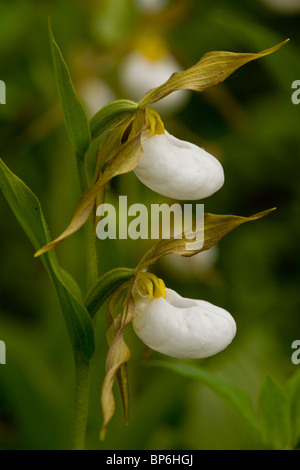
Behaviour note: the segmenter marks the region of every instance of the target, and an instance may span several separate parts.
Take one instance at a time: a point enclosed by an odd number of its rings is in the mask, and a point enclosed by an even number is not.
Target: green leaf
[[[190,378],[199,380],[204,385],[211,389],[215,394],[245,422],[249,430],[253,434],[256,439],[260,440],[260,434],[259,427],[250,398],[247,392],[238,388],[234,385],[213,373],[203,369],[183,363],[179,362],[155,361],[151,361],[151,365],[165,368],[182,375]]]
[[[259,418],[264,446],[268,449],[273,450],[286,450],[291,449],[291,428],[288,399],[283,390],[269,375],[263,383],[259,396],[258,404]]]
[[[79,302],[79,303],[83,304],[83,296],[80,288],[77,283],[71,275],[64,268],[60,266],[60,271],[63,277],[64,281],[64,283],[67,288],[72,294]]]
[[[147,92],[139,104],[140,108],[145,107],[160,100],[176,90],[189,89],[198,92],[200,92],[223,81],[235,71],[242,66],[252,61],[270,54],[276,51],[288,42],[288,39],[276,46],[258,53],[236,53],[220,51],[215,51],[205,54],[199,62],[190,68],[184,71],[176,72],[162,85]]]
[[[222,239],[226,235],[235,228],[244,223],[257,220],[271,213],[275,208],[261,212],[249,217],[245,217],[232,215],[222,215],[206,213],[204,215],[204,230],[197,232],[196,236],[203,240],[203,246],[200,248],[192,249],[194,241],[190,241],[184,237],[180,239],[164,239],[155,244],[144,256],[138,265],[137,270],[141,271],[157,261],[163,256],[170,254],[175,254],[188,257],[192,256],[202,251],[208,250]]]
[[[106,273],[101,277],[97,281],[88,293],[85,301],[85,305],[87,309],[91,316],[94,316],[101,306],[113,292],[117,290],[121,285],[129,280],[134,277],[134,270],[127,268],[116,268]]]
[[[297,448],[295,447],[300,445],[300,399],[299,401],[300,393],[300,370],[297,370],[289,379],[285,385],[285,390],[288,398],[290,409],[292,429],[292,436],[293,448]]]
[[[91,136],[92,140],[96,138],[113,125],[117,125],[124,119],[128,118],[136,113],[138,109],[137,103],[127,100],[118,100],[107,105],[101,109],[91,118],[90,122],[90,126]]]
[[[78,299],[80,298],[79,288],[69,274],[60,268],[55,253],[51,252],[52,253],[44,255],[41,259],[56,289],[64,316],[74,353],[76,359],[88,359],[92,357],[94,352],[94,335],[92,323],[88,312]],[[48,230],[42,210],[39,201],[29,188],[15,175],[9,170],[2,160],[0,160],[0,186],[4,196],[35,249],[48,242],[50,238]]]
[[[83,158],[89,147],[91,139],[88,119],[85,111],[76,94],[68,69],[61,52],[54,38],[52,31],[50,19],[49,20],[49,32],[51,48],[56,81],[62,107],[65,124],[70,139],[75,148],[76,154],[79,158]]]

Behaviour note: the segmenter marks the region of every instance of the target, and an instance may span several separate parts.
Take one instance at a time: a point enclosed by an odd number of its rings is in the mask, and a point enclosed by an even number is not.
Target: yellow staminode
[[[163,280],[153,275],[155,274],[142,272],[143,273],[139,273],[137,281],[137,285],[139,293],[144,296],[149,296],[153,299],[159,298],[161,297],[166,298],[166,288]]]
[[[153,135],[160,134],[164,134],[165,130],[164,125],[158,112],[151,108],[146,108],[146,116],[147,122],[150,127],[151,134]]]

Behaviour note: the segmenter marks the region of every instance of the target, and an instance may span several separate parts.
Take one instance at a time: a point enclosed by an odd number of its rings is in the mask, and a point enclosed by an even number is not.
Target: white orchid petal
[[[166,355],[178,358],[202,358],[211,356],[225,349],[232,341],[236,333],[236,325],[232,316],[225,310],[206,301],[184,298],[171,289],[167,288],[166,298],[150,299],[143,299],[136,301],[136,313],[133,323],[133,327],[138,337],[150,348]]]
[[[220,189],[224,183],[224,174],[222,166],[218,160],[203,149],[191,143],[177,139],[166,131],[165,134],[159,134],[152,136],[148,131],[143,133],[141,144],[144,152],[139,162],[134,171],[139,180],[148,187],[159,194],[175,199],[182,200],[194,200],[206,198]]]

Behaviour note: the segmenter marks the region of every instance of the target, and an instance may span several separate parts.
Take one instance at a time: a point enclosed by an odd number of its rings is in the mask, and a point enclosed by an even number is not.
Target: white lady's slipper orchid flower
[[[201,300],[195,300],[182,297],[173,290],[166,288],[166,296],[157,298],[147,295],[142,295],[136,299],[136,314],[133,321],[133,327],[138,337],[150,348],[163,354],[178,358],[203,358],[211,356],[225,349],[232,341],[236,333],[236,325],[234,319],[227,311],[208,302]]]
[[[134,171],[139,180],[148,187],[159,194],[175,199],[182,200],[196,200],[205,198],[211,195],[220,189],[224,183],[224,174],[222,166],[218,160],[203,149],[191,143],[177,139],[166,131],[164,134],[158,134],[152,135],[150,131],[145,131],[142,136],[141,143],[143,150],[143,154],[139,162]]]

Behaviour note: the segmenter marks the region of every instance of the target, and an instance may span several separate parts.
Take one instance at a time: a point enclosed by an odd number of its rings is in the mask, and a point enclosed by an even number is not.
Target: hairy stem
[[[87,274],[86,285],[88,291],[95,283],[98,277],[98,264],[97,260],[96,239],[96,233],[95,231],[93,214],[91,214],[84,226],[84,244],[86,251],[86,272]],[[84,156],[77,156],[77,168],[80,185],[81,192],[83,193],[89,186],[88,176],[86,166],[85,160]]]
[[[74,408],[73,422],[71,446],[71,450],[84,450],[85,446],[86,432],[88,411],[89,401],[89,380],[90,364],[88,360],[83,362],[79,361],[75,361],[75,385]]]
[[[74,450],[84,450],[85,446],[86,432],[89,404],[89,387],[90,361],[86,360],[80,360],[75,357],[75,383],[74,406],[72,437],[71,448]],[[86,285],[87,291],[94,285],[98,277],[98,265],[96,245],[96,235],[94,227],[94,219],[91,214],[84,227],[84,244],[86,256]],[[77,155],[77,169],[82,194],[89,186],[88,174],[86,166],[85,155]]]

